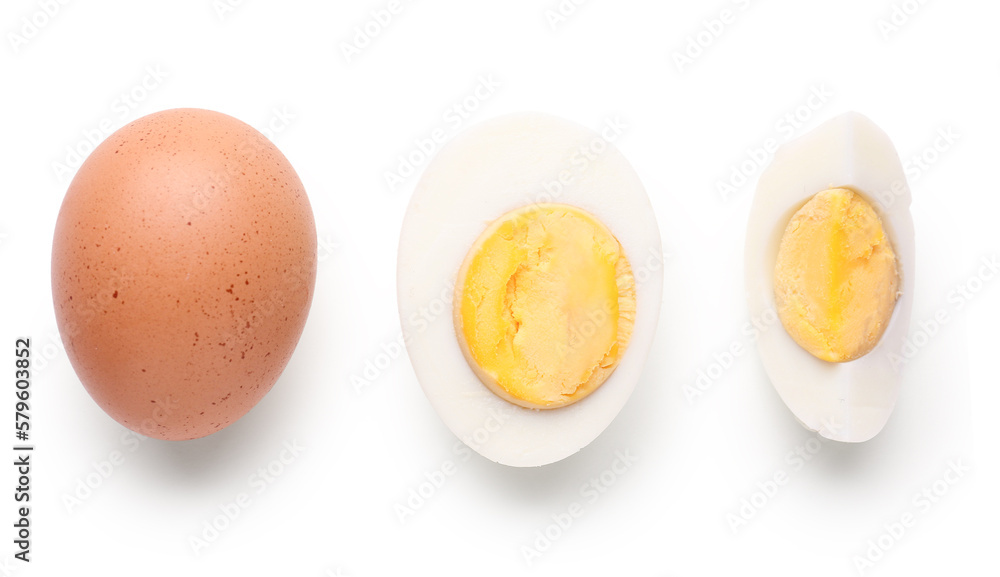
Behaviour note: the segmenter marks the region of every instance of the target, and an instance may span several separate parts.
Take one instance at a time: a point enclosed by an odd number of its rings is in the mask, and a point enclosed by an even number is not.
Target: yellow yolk
[[[627,347],[634,324],[636,300],[634,278],[620,243],[595,216],[572,206],[557,204],[538,204],[511,211],[492,223],[471,248],[458,274],[454,310],[456,334],[468,362],[481,381],[497,395],[520,406],[543,409],[561,407],[580,400],[598,388],[614,370]]]
[[[781,239],[774,275],[775,296],[778,314],[787,332],[805,350],[820,359],[831,362],[851,361],[866,354],[877,344],[889,322],[898,294],[899,277],[894,252],[880,220],[871,205],[859,195],[848,189],[836,188],[818,193],[792,216]]]

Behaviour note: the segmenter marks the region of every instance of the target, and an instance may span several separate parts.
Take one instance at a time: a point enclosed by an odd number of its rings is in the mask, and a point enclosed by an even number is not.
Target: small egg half
[[[520,113],[487,121],[460,134],[436,155],[415,189],[402,226],[397,275],[399,308],[407,349],[419,383],[439,416],[464,443],[490,460],[513,466],[539,466],[569,457],[594,440],[618,414],[636,386],[655,332],[662,290],[662,251],[658,228],[647,194],[634,170],[606,136],[567,121],[538,113]]]
[[[751,209],[745,245],[745,278],[751,317],[768,321],[757,342],[764,368],[783,401],[805,427],[835,441],[860,442],[871,439],[884,427],[895,405],[901,383],[901,366],[894,358],[909,329],[914,273],[914,228],[909,208],[911,197],[899,157],[889,138],[871,121],[858,113],[845,113],[778,149],[773,162],[760,177]]]

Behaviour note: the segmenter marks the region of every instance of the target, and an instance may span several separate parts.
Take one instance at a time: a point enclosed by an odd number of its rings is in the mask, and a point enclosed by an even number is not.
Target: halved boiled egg
[[[872,438],[884,427],[895,405],[901,381],[898,363],[892,362],[895,349],[907,336],[911,312],[914,271],[914,230],[909,208],[911,197],[899,157],[889,138],[871,120],[854,112],[838,116],[778,150],[772,163],[759,180],[750,214],[745,247],[745,272],[750,311],[753,318],[774,317],[781,319],[758,338],[758,348],[767,374],[783,401],[805,427],[833,440],[858,443]]]
[[[488,121],[462,133],[440,151],[424,173],[412,197],[402,226],[398,262],[398,301],[407,349],[419,383],[439,415],[461,440],[488,459],[513,466],[542,466],[573,454],[595,439],[621,410],[637,383],[654,335],[662,291],[661,244],[657,225],[646,193],[636,173],[611,142],[610,131],[600,134],[556,117],[523,112]]]

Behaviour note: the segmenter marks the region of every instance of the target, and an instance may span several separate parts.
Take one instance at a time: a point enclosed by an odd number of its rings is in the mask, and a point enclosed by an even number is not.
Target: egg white
[[[831,363],[818,359],[797,345],[777,320],[756,341],[763,365],[776,391],[803,426],[827,438],[847,442],[863,442],[875,436],[888,421],[900,389],[902,365],[891,356],[899,354],[909,329],[914,281],[914,228],[910,211],[911,195],[899,157],[889,137],[866,117],[852,112],[836,117],[779,149],[771,165],[760,177],[751,208],[745,246],[745,279],[751,318],[761,318],[776,312],[774,294],[774,267],[782,234],[793,213],[817,193],[831,187],[847,187],[862,195],[876,211],[895,251],[900,275],[900,294],[883,337],[867,355],[846,363]]]
[[[408,353],[417,377],[432,406],[457,437],[486,458],[507,465],[523,467],[548,464],[570,456],[594,440],[618,414],[636,386],[653,338],[662,294],[661,238],[650,202],[638,175],[614,146],[589,129],[558,118],[536,113],[518,113],[484,122],[461,133],[435,156],[418,183],[404,218],[399,247],[397,277],[399,311]],[[457,274],[469,248],[490,223],[512,209],[542,201],[574,205],[595,215],[619,239],[636,277],[637,314],[631,342],[614,372],[595,392],[577,403],[556,409],[536,410],[516,406],[492,393],[475,375],[462,353],[454,327],[451,301]]]

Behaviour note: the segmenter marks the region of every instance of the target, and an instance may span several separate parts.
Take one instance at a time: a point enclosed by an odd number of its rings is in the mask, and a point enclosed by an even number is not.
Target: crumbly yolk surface
[[[895,254],[878,216],[870,204],[854,191],[842,187],[819,192],[793,215],[782,236],[774,272],[775,296],[778,314],[785,329],[798,344],[817,358],[831,362],[851,361],[870,352],[879,341],[889,321],[898,296],[899,277]]]
[[[596,390],[613,372],[628,345],[634,325],[636,305],[634,277],[621,245],[609,230],[591,214],[576,207],[560,204],[535,204],[511,211],[492,223],[470,249],[458,275],[454,313],[456,334],[467,360],[481,381],[496,394],[517,405],[540,409],[557,408],[578,401]]]

